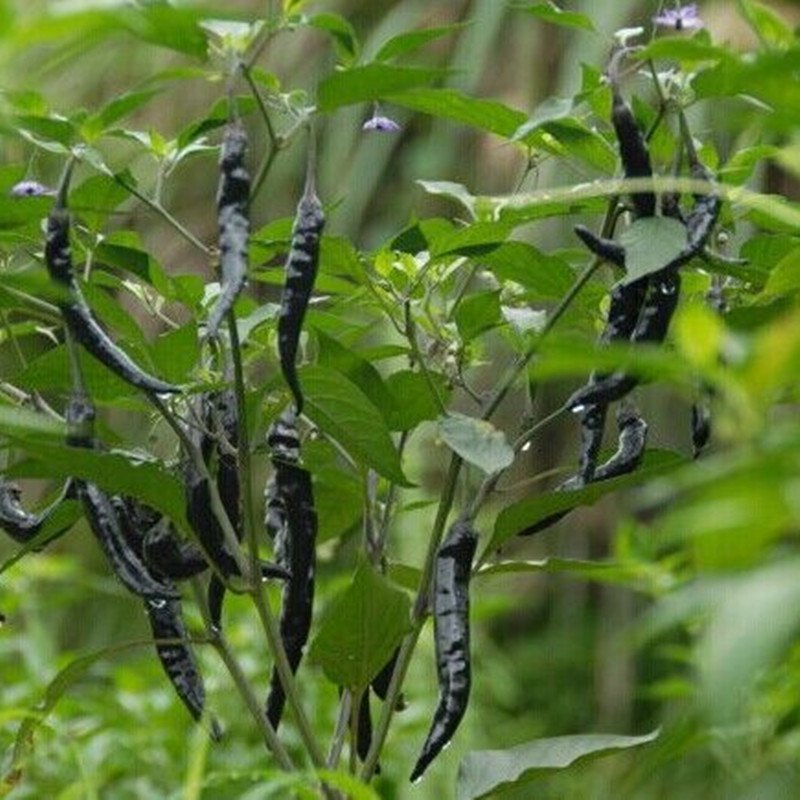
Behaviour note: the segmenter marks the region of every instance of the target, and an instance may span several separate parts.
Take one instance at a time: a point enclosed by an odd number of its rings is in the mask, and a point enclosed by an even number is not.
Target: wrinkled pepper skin
[[[278,321],[278,344],[280,365],[285,380],[294,396],[296,412],[300,414],[303,408],[303,397],[297,374],[296,361],[301,331],[318,270],[320,241],[325,222],[324,212],[315,191],[313,181],[308,177],[304,193],[299,202],[292,232],[291,247],[285,267],[285,278]]]
[[[280,619],[280,634],[292,672],[297,670],[309,635],[313,610],[317,521],[310,473],[299,465],[299,439],[297,433],[294,412],[288,411],[273,424],[268,433],[268,442],[275,471],[272,508],[268,507],[266,523],[274,541],[276,560],[291,575],[284,586]],[[266,705],[267,716],[273,727],[278,728],[285,703],[285,695],[277,670],[273,670]]]
[[[412,781],[418,780],[430,764],[453,737],[467,709],[471,684],[470,636],[469,619],[469,586],[473,560],[477,545],[477,535],[470,523],[457,522],[451,528],[437,553],[433,594],[434,635],[440,696],[431,727],[411,776]]]
[[[207,328],[208,338],[217,338],[221,324],[231,309],[247,281],[248,261],[248,245],[250,229],[248,210],[250,195],[250,178],[245,165],[245,157],[247,149],[247,135],[240,122],[232,122],[226,127],[220,157],[220,179],[217,196],[221,282],[221,291],[209,317]]]

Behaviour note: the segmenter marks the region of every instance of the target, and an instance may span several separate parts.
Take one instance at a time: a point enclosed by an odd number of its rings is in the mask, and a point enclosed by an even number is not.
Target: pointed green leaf
[[[362,561],[350,586],[334,599],[324,613],[320,627],[311,645],[310,658],[322,668],[328,678],[337,685],[346,687],[357,693],[363,690],[389,659],[405,634],[411,629],[410,616],[410,602],[405,592],[395,587],[367,563]]]
[[[502,432],[498,430],[489,422],[453,412],[440,419],[438,425],[439,435],[450,447],[455,452],[465,460],[489,474],[506,468],[513,463],[514,453]]]
[[[550,0],[546,2],[538,2],[528,5],[515,5],[514,8],[524,11],[546,22],[562,26],[579,28],[594,31],[594,26],[591,20],[587,15],[577,12],[564,10],[556,3]]]
[[[307,408],[306,412],[313,422],[342,445],[358,463],[374,469],[388,479],[403,486],[411,486],[403,473],[399,456],[382,415],[358,387],[335,370],[319,367],[306,367],[300,371],[300,380],[305,396]]]
[[[375,56],[374,61],[388,61],[398,56],[415,51],[426,44],[463,28],[465,23],[405,32],[392,37],[383,44]]]
[[[609,734],[589,734],[538,739],[504,750],[473,751],[460,762],[457,783],[456,800],[476,800],[490,795],[498,797],[503,790],[519,789],[541,777],[544,772],[566,769],[574,764],[609,755],[618,751],[643,746],[656,740],[660,734],[658,730],[642,736],[625,736]]]
[[[445,70],[414,67],[403,67],[374,63],[332,73],[321,82],[318,89],[318,99],[320,110],[330,112],[341,106],[364,102],[380,100],[407,89],[430,84],[447,74]]]
[[[579,506],[592,505],[605,495],[618,490],[644,483],[648,480],[673,470],[685,462],[683,457],[668,451],[648,450],[645,456],[642,466],[633,473],[608,480],[590,484],[582,488],[569,491],[552,491],[520,502],[507,507],[498,516],[492,538],[487,547],[487,552],[498,548],[511,537],[531,527],[555,514],[568,511]]]
[[[620,237],[620,243],[625,249],[625,263],[627,271],[625,282],[627,283],[657,271],[665,266],[680,254],[686,245],[686,229],[680,221],[665,216],[637,219]]]

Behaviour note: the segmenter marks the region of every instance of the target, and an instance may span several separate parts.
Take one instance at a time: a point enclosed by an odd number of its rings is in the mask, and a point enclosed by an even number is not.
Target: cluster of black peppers
[[[177,583],[211,571],[207,586],[208,613],[213,627],[221,628],[226,581],[242,574],[212,507],[209,477],[214,480],[224,511],[239,541],[243,532],[237,451],[239,423],[235,393],[230,388],[199,394],[187,402],[193,421],[184,425],[186,439],[203,460],[204,470],[186,451],[180,461],[185,487],[186,515],[198,543],[181,539],[170,521],[133,498],[108,494],[93,483],[78,479],[67,480],[58,498],[48,508],[33,514],[22,508],[18,486],[0,476],[0,527],[18,543],[28,544],[40,533],[64,500],[76,498],[115,575],[129,591],[142,599],[165,673],[191,715],[199,721],[204,711],[205,687],[184,626]],[[310,475],[300,464],[294,409],[289,409],[270,430],[269,439],[275,471],[268,488],[267,530],[273,538],[279,564],[261,562],[261,577],[284,581],[280,631],[292,669],[296,670],[309,634],[314,588],[315,539],[317,526]],[[70,216],[66,206],[72,165],[68,165],[46,224],[45,262],[52,279],[65,290],[59,305],[69,336],[125,381],[152,396],[181,393],[181,388],[149,375],[110,339],[87,305],[73,271],[70,243]],[[245,165],[247,136],[237,119],[226,127],[221,150],[219,187],[217,195],[221,290],[207,321],[205,340],[218,341],[222,322],[231,317],[233,304],[247,281],[250,181]],[[303,400],[296,373],[295,360],[302,324],[315,279],[324,214],[314,191],[312,158],[305,190],[299,205],[288,260],[279,320],[279,353],[282,370],[300,412]],[[68,445],[89,448],[100,447],[94,435],[95,407],[82,385],[77,354],[73,353],[73,390],[65,412]],[[266,706],[269,720],[277,727],[285,699],[279,677],[274,674]],[[219,724],[210,720],[212,737],[219,737]],[[51,530],[47,541],[54,540],[66,530]]]
[[[70,478],[55,503],[35,515],[22,508],[16,486],[0,477],[0,526],[19,543],[31,542],[65,498],[77,498],[115,574],[128,590],[143,599],[164,670],[192,716],[199,720],[204,708],[203,682],[186,635],[176,583],[212,570],[207,589],[210,620],[220,627],[226,580],[242,574],[211,505],[210,475],[237,539],[243,534],[237,453],[239,423],[235,393],[229,388],[196,396],[190,405],[198,424],[186,425],[185,435],[203,459],[204,470],[185,453],[181,466],[186,488],[186,515],[198,542],[183,541],[166,518],[131,498],[108,495],[91,482]],[[324,214],[315,190],[313,140],[305,188],[297,209],[278,323],[278,345],[281,370],[295,402],[272,424],[266,437],[274,470],[265,490],[265,529],[272,540],[277,564],[261,563],[262,577],[284,580],[280,632],[291,670],[296,672],[309,636],[313,603],[317,523],[310,472],[302,467],[297,419],[304,406],[295,360],[303,321],[316,276]],[[453,736],[467,708],[471,681],[469,630],[469,585],[478,537],[470,518],[453,523],[437,552],[432,600],[440,700],[411,778],[418,779]],[[681,267],[703,251],[720,212],[720,199],[713,194],[695,195],[693,208],[684,214],[674,193],[660,197],[661,214],[679,220],[687,230],[684,250],[658,271],[614,288],[602,341],[662,342],[678,301]],[[640,464],[646,445],[647,425],[631,403],[623,399],[637,383],[635,376],[620,372],[594,375],[567,403],[581,418],[582,442],[577,473],[557,488],[564,492],[630,472]],[[68,168],[47,221],[45,259],[51,277],[66,290],[59,306],[71,337],[126,381],[152,395],[180,392],[180,388],[147,374],[110,340],[91,312],[74,277],[69,244],[69,216],[66,205],[70,172]],[[229,122],[222,145],[218,197],[221,292],[209,316],[205,338],[215,342],[247,278],[250,185],[245,163],[247,137],[239,121]],[[608,73],[613,97],[612,116],[625,178],[651,178],[652,168],[646,141],[620,89],[614,58]],[[68,443],[81,447],[98,447],[93,431],[94,407],[85,392],[75,391],[67,407]],[[625,248],[578,225],[575,232],[596,256],[625,269]],[[617,414],[618,450],[603,464],[597,464],[609,404],[622,399]],[[265,712],[273,728],[279,725],[286,699],[280,676],[273,670]],[[365,759],[372,736],[367,692],[358,714],[358,754]],[[708,406],[702,403],[693,410],[693,439],[698,452],[709,438]],[[635,218],[655,217],[658,201],[652,190],[630,194]],[[377,695],[385,700],[397,653],[370,684]],[[712,183],[713,177],[686,143],[691,176]],[[544,529],[564,515],[556,514],[523,532],[526,536]],[[218,725],[212,720],[212,734],[218,735]]]

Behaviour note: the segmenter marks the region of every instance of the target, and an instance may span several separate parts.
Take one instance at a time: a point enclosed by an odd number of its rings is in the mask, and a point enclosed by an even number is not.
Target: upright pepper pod
[[[297,208],[292,234],[291,247],[285,267],[285,278],[278,321],[278,347],[282,373],[294,397],[297,415],[303,411],[303,397],[296,370],[296,359],[302,327],[318,269],[320,240],[325,221],[325,215],[316,193],[314,173],[314,147],[312,138],[305,188]]]
[[[66,199],[69,181],[68,174],[62,182],[53,208],[47,218],[45,253],[45,262],[52,279],[67,289],[68,298],[59,302],[60,311],[71,334],[87,351],[125,381],[145,391],[157,394],[181,392],[179,387],[161,380],[145,372],[120,348],[110,338],[97,321],[84,298],[73,272],[69,234],[70,227],[69,214],[66,208]]]
[[[247,134],[239,121],[233,121],[226,127],[220,155],[220,179],[217,196],[221,284],[220,294],[209,317],[207,328],[209,339],[218,336],[219,327],[246,283],[248,266],[248,244],[250,228],[248,209],[250,197],[250,178],[245,165],[245,158],[247,147]]]
[[[453,737],[467,709],[471,684],[469,605],[469,586],[473,559],[477,545],[477,535],[470,522],[459,521],[452,526],[437,553],[433,594],[434,636],[440,697],[430,730],[411,776],[412,781],[418,780],[430,764]]]
[[[280,634],[291,669],[296,673],[310,632],[313,607],[317,521],[310,473],[299,465],[300,446],[294,411],[289,409],[270,428],[267,439],[275,472],[272,508],[267,509],[267,529],[274,537],[276,558],[279,565],[285,568],[291,576],[284,585],[280,621]],[[285,693],[277,670],[273,669],[266,705],[267,717],[274,728],[278,727],[285,703]]]

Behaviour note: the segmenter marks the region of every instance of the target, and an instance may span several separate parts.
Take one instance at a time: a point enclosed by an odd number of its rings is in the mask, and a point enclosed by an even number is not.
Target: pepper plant
[[[0,55],[10,76],[3,92],[0,222],[1,426],[0,526],[15,542],[0,565],[4,674],[2,796],[397,797],[658,796],[665,784],[684,793],[720,783],[731,796],[771,796],[800,785],[795,764],[798,670],[791,644],[797,625],[798,427],[794,418],[800,212],[789,196],[798,170],[794,73],[800,46],[789,22],[756,0],[742,0],[727,14],[752,32],[750,52],[724,47],[695,5],[630,3],[631,28],[547,2],[475,3],[476,18],[560,36],[572,53],[592,41],[597,61],[564,64],[577,89],[524,108],[468,90],[447,58],[477,40],[468,15],[442,11],[441,25],[386,21],[392,33],[358,34],[370,24],[355,8],[350,20],[328,4],[286,0],[248,10],[162,2],[69,11],[0,5]],[[626,719],[609,728],[600,715],[557,723],[558,691],[493,718],[488,679],[504,662],[520,685],[541,682],[536,666],[492,648],[492,635],[532,591],[553,588],[556,575],[637,597],[627,647],[648,665]],[[122,43],[153,57],[122,71],[121,91],[98,88],[80,109],[46,87],[64,62],[79,67]],[[588,525],[607,494],[626,505],[612,542],[593,561],[559,546],[565,534]],[[106,621],[55,646],[36,615]],[[519,174],[482,183],[463,161],[510,159]],[[453,171],[448,145],[432,173],[420,153],[475,136]],[[65,591],[66,615],[44,600],[51,582]],[[563,454],[542,446],[557,428],[568,432]],[[618,442],[609,442],[604,419],[615,402]],[[112,597],[121,617],[114,625],[97,598]],[[122,732],[126,745],[111,755],[108,736]],[[738,768],[735,756],[755,750],[762,756]],[[67,778],[66,752],[84,768]],[[715,756],[712,731],[730,757]],[[664,396],[672,413],[652,413]],[[790,188],[770,190],[777,174]]]

